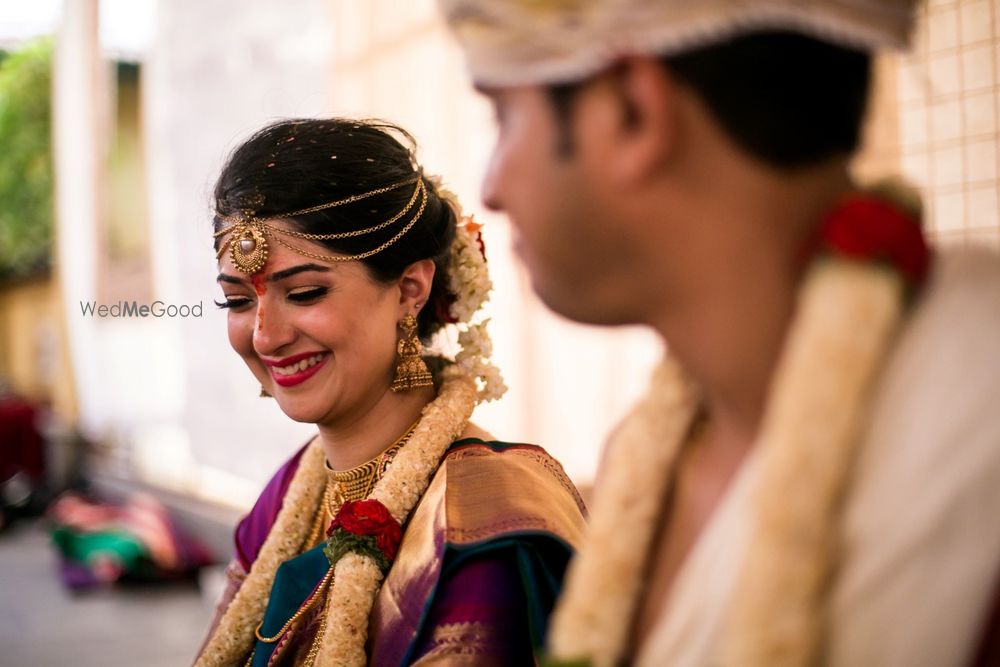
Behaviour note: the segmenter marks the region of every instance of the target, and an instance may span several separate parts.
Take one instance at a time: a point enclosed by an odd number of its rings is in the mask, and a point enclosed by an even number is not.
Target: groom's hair
[[[782,31],[765,31],[752,33],[681,53],[662,57],[661,63],[672,75],[692,88],[705,102],[716,121],[734,142],[746,152],[774,168],[795,168],[817,163],[831,157],[853,154],[859,146],[863,119],[869,95],[871,76],[871,57],[868,53],[835,45],[797,33]],[[571,153],[569,121],[575,96],[585,81],[548,86],[549,95],[563,123],[560,152]]]

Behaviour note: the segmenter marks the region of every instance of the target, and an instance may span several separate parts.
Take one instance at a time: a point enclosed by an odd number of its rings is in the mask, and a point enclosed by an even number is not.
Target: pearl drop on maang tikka
[[[230,243],[230,255],[237,268],[247,274],[251,275],[259,271],[265,265],[268,255],[268,244],[262,229],[254,222],[240,222],[234,231],[237,241]]]

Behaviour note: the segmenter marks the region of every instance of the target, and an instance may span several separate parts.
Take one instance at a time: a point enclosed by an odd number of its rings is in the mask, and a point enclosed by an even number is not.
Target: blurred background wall
[[[642,388],[661,350],[651,334],[635,329],[601,330],[571,324],[549,313],[532,294],[523,269],[510,253],[510,229],[504,217],[483,211],[477,189],[495,131],[487,103],[469,90],[458,52],[444,31],[431,0],[284,0],[76,0],[25,3],[3,0],[0,48],[13,55],[41,34],[53,35],[51,102],[53,193],[50,263],[0,280],[0,377],[18,394],[46,400],[66,429],[77,429],[98,448],[97,474],[132,480],[239,509],[246,507],[275,466],[308,436],[310,428],[287,421],[271,402],[257,398],[258,387],[226,342],[224,315],[211,304],[218,296],[209,231],[212,183],[227,152],[256,128],[278,117],[332,115],[379,117],[399,123],[416,135],[427,170],[440,174],[482,223],[496,289],[489,307],[497,359],[512,389],[502,401],[479,408],[476,419],[500,438],[541,443],[556,455],[579,484],[592,481],[601,443]],[[995,0],[932,0],[924,4],[912,54],[880,59],[866,148],[856,167],[863,179],[897,173],[921,189],[935,242],[1000,244],[998,129],[1000,102],[1000,7]],[[119,300],[202,306],[202,317],[101,319],[83,314],[81,304]]]

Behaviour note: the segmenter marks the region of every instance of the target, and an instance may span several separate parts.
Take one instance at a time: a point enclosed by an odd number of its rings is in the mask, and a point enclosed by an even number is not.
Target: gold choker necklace
[[[325,538],[325,529],[334,518],[344,502],[362,500],[368,496],[389,467],[395,456],[410,438],[418,423],[419,418],[398,438],[383,451],[368,461],[345,471],[334,471],[324,459],[324,466],[327,478],[323,496],[308,537],[304,545],[304,551],[313,548]]]

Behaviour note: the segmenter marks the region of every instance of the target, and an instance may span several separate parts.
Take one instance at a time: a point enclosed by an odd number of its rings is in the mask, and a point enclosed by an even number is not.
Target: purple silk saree
[[[583,524],[583,505],[560,465],[537,446],[466,439],[453,443],[429,487],[407,523],[401,548],[382,586],[370,617],[368,647],[369,665],[533,665],[533,651],[543,645],[548,616],[557,597],[567,561],[578,541]],[[264,637],[274,638],[313,593],[329,567],[321,545],[285,562],[278,570],[260,632]],[[230,586],[220,606],[221,611],[239,588],[240,574],[249,571],[275,519],[301,455],[301,450],[279,470],[236,531],[236,557],[231,569]],[[293,627],[270,642],[257,641],[251,665],[296,665],[304,661],[319,627],[319,604],[313,604]]]

